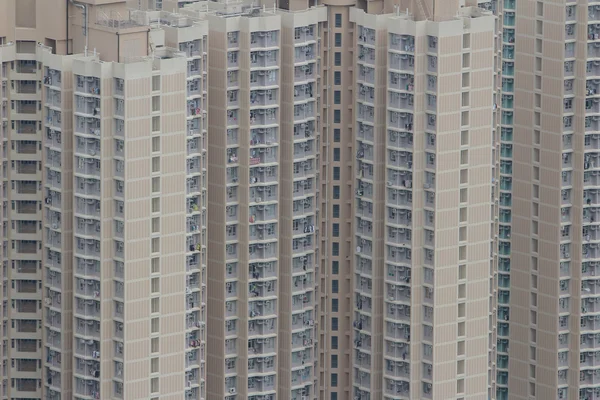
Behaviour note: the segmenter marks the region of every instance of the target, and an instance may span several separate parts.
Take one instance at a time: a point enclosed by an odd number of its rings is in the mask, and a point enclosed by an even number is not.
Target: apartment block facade
[[[491,231],[493,214],[491,187],[492,167],[489,162],[494,146],[492,134],[492,99],[494,32],[493,16],[466,7],[457,18],[443,21],[415,21],[403,15],[374,16],[355,10],[356,69],[358,73],[355,99],[356,141],[355,293],[353,396],[360,398],[449,398],[487,395],[487,381]]]
[[[205,398],[206,240],[207,24],[166,13],[125,13],[123,3],[108,11],[88,3],[74,4],[71,29],[80,32],[68,45],[85,53],[67,56],[65,42],[31,35],[42,10],[27,2],[13,5],[21,27],[7,31],[2,49],[3,103],[3,211],[3,263],[5,284],[3,314],[3,395],[12,398],[83,399],[108,398]],[[53,36],[41,28],[36,34]],[[30,11],[33,21],[21,15]]]
[[[520,151],[514,154],[514,187],[512,275],[510,304],[511,317],[509,395],[517,399],[547,396],[562,399],[600,399],[600,386],[596,364],[598,343],[597,288],[597,203],[598,101],[598,21],[600,17],[600,4],[596,2],[533,2],[528,8],[516,1],[515,58],[515,86],[514,139]],[[523,23],[533,24],[530,30],[521,29]]]
[[[600,5],[593,1],[423,0],[228,2],[179,0],[39,2],[11,0],[0,6],[0,93],[2,260],[2,397],[18,399],[104,398],[269,400],[284,399],[600,399],[596,367],[596,188],[598,64],[596,60]]]
[[[317,315],[316,278],[319,274],[318,242],[319,107],[320,85],[319,46],[321,24],[325,19],[325,8],[291,12],[275,9],[256,9],[244,4],[198,3],[182,9],[183,13],[206,19],[209,24],[209,97],[209,204],[209,289],[208,352],[209,376],[208,395],[223,398],[274,399],[280,397],[299,399],[315,398],[318,393]]]

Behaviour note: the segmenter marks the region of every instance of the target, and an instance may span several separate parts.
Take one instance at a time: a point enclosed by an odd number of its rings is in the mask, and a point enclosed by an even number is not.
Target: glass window
[[[341,110],[334,110],[334,123],[341,123]]]
[[[340,212],[340,206],[336,204],[334,205],[333,206],[333,218],[339,218]]]
[[[338,383],[338,375],[334,373],[332,373],[331,376],[331,386],[333,387],[337,387]]]
[[[335,33],[335,47],[341,47],[342,45],[342,33]]]

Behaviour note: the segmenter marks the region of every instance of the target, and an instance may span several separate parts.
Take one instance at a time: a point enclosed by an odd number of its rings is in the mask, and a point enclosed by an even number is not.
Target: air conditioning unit
[[[230,394],[232,394],[236,393],[236,389],[234,388],[230,388],[229,391]]]

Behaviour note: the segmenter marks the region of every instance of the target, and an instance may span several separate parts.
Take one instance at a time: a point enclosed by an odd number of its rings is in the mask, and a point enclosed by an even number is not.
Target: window
[[[331,368],[338,368],[338,356],[336,355],[331,355]]]
[[[340,186],[337,186],[337,185],[333,187],[333,198],[336,199],[340,199]]]
[[[336,91],[338,90],[334,91],[334,104],[341,104],[341,91]]]
[[[334,129],[334,142],[340,142],[341,140],[341,133],[340,129]]]
[[[335,299],[332,299],[331,310],[331,312],[338,312],[339,310],[339,300],[337,298],[333,298]]]
[[[332,261],[332,266],[331,268],[332,274],[336,275],[339,274],[339,262],[337,261]]]
[[[334,110],[334,123],[341,123],[341,110]]]
[[[334,317],[332,317],[331,322],[331,330],[334,331],[338,331],[338,318]]]
[[[338,381],[338,375],[334,373],[332,373],[331,376],[331,386],[333,387],[337,387]]]
[[[333,243],[332,244],[332,255],[335,256],[339,256],[339,243],[335,242]]]
[[[338,337],[336,336],[332,336],[331,339],[331,349],[338,349]]]
[[[341,47],[342,45],[342,34],[340,33],[335,33],[335,47]]]
[[[341,152],[340,148],[334,148],[333,153],[334,162],[335,161],[340,161],[341,157]]]
[[[332,280],[332,293],[339,293],[339,281],[337,280]]]
[[[334,167],[333,170],[333,179],[336,180],[340,180],[340,167]]]
[[[341,52],[335,52],[334,55],[334,65],[337,66],[341,66],[342,62],[342,57]]]
[[[336,204],[334,205],[333,206],[333,211],[332,209],[333,218],[339,218],[340,212],[340,206]]]
[[[334,222],[332,230],[334,238],[335,237],[339,237],[339,224]]]
[[[337,392],[331,392],[331,395],[330,400],[338,400]]]
[[[342,14],[335,14],[335,27],[340,28],[342,27]]]
[[[337,85],[341,85],[341,72],[339,71],[335,71],[334,74],[334,84]]]

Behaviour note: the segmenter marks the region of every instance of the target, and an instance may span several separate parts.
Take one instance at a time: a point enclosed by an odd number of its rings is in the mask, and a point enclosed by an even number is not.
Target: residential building
[[[572,75],[584,62],[574,59],[576,44],[593,57],[595,8],[577,11],[574,4],[523,6],[512,1],[445,0],[349,1],[282,0],[278,2],[168,0],[39,2],[10,0],[0,5],[0,93],[2,260],[2,398],[86,399],[99,398],[270,400],[544,398],[595,398],[593,334],[593,263],[594,245],[594,133],[578,140],[571,128],[594,132],[595,63],[590,57],[585,77]],[[566,329],[586,330],[581,351]],[[539,184],[540,164],[548,177],[561,175],[560,199],[557,180]],[[565,313],[571,306],[587,315],[577,323]],[[561,32],[565,24],[565,38],[559,47],[550,32]],[[560,115],[553,103],[559,91],[564,99]],[[576,32],[586,13],[590,31]],[[538,283],[554,288],[538,298]],[[581,276],[568,263],[585,262]],[[518,31],[517,18],[535,28]],[[538,238],[541,227],[555,236]],[[538,321],[555,321],[537,331]]]
[[[598,222],[598,115],[599,37],[600,4],[596,2],[532,2],[528,8],[517,1],[515,14],[515,82],[513,182],[513,214],[510,300],[510,333],[508,397],[518,399],[532,398],[589,399],[600,398],[600,384],[596,367],[598,340],[597,308]],[[531,30],[523,29],[524,24],[531,24]]]
[[[65,56],[67,41],[37,19],[46,8],[25,1],[2,10],[16,14],[17,28],[0,32],[4,45],[0,48],[3,83],[3,215],[3,396],[14,398],[77,399],[100,398],[205,398],[206,241],[207,23],[168,13],[126,12],[122,2],[105,9],[89,3],[73,3],[71,24],[63,20],[62,27],[79,28],[67,47],[82,52]],[[37,42],[31,33],[46,35],[50,37]]]
[[[293,11],[254,7],[249,3],[210,3],[197,3],[181,9],[182,13],[206,18],[209,24],[209,166],[209,292],[208,347],[207,362],[212,366],[208,378],[208,396],[230,399],[247,398],[252,400],[281,398],[312,399],[318,394],[318,304],[316,286],[319,273],[319,208],[318,195],[320,118],[319,114],[320,76],[320,41],[321,23],[327,18],[323,7]]]
[[[490,273],[493,262],[492,239],[494,210],[491,181],[493,170],[490,160],[495,146],[492,133],[494,58],[494,15],[472,8],[451,9],[448,3],[435,3],[422,10],[431,21],[397,12],[375,15],[353,8],[356,83],[355,104],[355,191],[354,252],[353,396],[360,399],[417,397],[434,399],[488,396],[488,359],[490,316]]]

